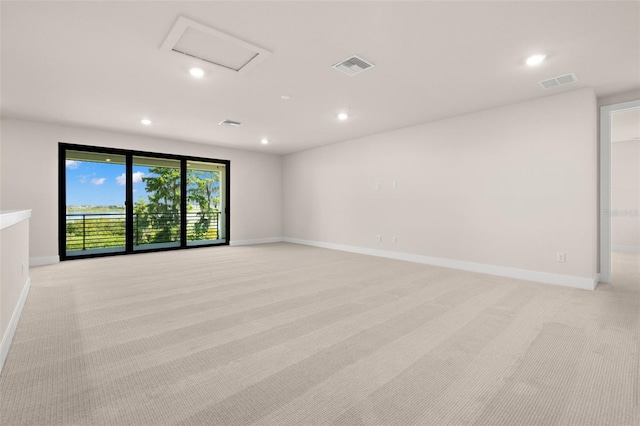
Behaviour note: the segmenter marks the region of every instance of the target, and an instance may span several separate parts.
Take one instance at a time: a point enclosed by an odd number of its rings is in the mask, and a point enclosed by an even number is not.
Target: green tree
[[[134,236],[136,245],[152,243],[170,242],[179,240],[181,204],[180,187],[180,170],[175,168],[159,167],[151,167],[147,175],[142,178],[148,197],[148,203],[143,200],[137,200],[134,206],[135,222],[135,232]],[[193,230],[188,229],[188,238],[192,240],[213,239],[217,238],[217,227],[211,225],[217,222],[217,218],[220,200],[220,173],[216,171],[188,170],[187,175],[187,202],[189,211],[195,211],[196,219],[193,223]]]
[[[148,203],[143,199],[139,199],[134,204],[134,245],[147,244],[152,241],[152,229],[150,221],[150,216],[148,210]]]
[[[148,194],[149,201],[146,207],[148,222],[155,232],[152,236],[152,242],[170,242],[179,240],[180,214],[180,170],[175,168],[159,167],[153,167],[149,169],[149,175],[143,177],[142,179],[145,184],[145,189]]]
[[[200,240],[210,238],[217,238],[217,232],[211,236],[210,230],[212,222],[217,221],[218,210],[220,199],[219,192],[220,176],[219,172],[214,171],[192,170],[188,170],[187,176],[188,190],[188,204],[198,206],[197,220],[194,224],[194,230],[193,235],[189,235],[190,239],[195,240]]]

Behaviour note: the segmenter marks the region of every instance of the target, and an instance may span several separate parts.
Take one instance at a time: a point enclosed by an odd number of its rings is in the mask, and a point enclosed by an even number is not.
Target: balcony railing
[[[113,248],[125,246],[126,236],[126,213],[68,213],[66,217],[66,251]],[[161,214],[145,213],[133,215],[133,238],[134,246],[142,246],[148,244],[180,242],[180,222],[179,217],[172,214]],[[220,212],[196,213],[191,212],[186,214],[187,234],[187,241],[205,241],[218,239],[220,234],[219,230]]]

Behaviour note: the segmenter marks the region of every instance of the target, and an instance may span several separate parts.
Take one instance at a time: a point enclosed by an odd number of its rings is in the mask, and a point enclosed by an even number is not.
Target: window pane
[[[224,241],[225,235],[224,222],[225,224],[224,211],[220,206],[224,205],[223,182],[225,168],[224,164],[209,162],[187,161],[187,245],[209,244]]]
[[[142,250],[159,248],[176,247],[180,246],[181,223],[180,192],[180,160],[134,156],[132,175],[134,208],[133,227],[133,242],[134,250]]]
[[[66,196],[65,205],[66,214],[65,227],[65,240],[66,256],[72,256],[125,251],[125,190],[125,156],[96,152],[66,150],[65,155],[65,192]]]

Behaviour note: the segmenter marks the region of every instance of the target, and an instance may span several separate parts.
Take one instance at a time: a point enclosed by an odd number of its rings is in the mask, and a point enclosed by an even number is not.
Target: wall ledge
[[[523,280],[564,286],[588,290],[595,290],[599,279],[598,273],[591,278],[586,278],[520,269],[501,266],[482,264],[443,258],[432,257],[407,253],[389,251],[323,242],[284,237],[282,241],[292,243],[368,255],[413,262],[454,269],[499,276]]]
[[[29,219],[31,216],[31,210],[29,209],[27,210],[8,210],[0,211],[0,230],[7,228],[25,220]]]

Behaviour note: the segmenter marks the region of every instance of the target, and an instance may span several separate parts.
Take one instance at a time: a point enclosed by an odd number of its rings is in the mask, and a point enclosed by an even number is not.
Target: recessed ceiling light
[[[285,100],[289,100],[291,99],[290,96],[286,95],[282,95],[281,98],[281,99]]]
[[[540,54],[530,55],[526,60],[526,62],[527,66],[532,67],[540,65],[544,60],[546,57],[546,55]]]
[[[261,144],[265,145],[269,143],[269,140],[267,138],[263,138],[260,140]]]
[[[203,72],[205,71],[200,68],[194,67],[189,70],[189,71],[192,77],[197,78],[199,78],[198,79],[203,77],[205,73]]]
[[[337,117],[338,117],[339,120],[344,121],[348,119],[348,114],[343,112],[344,113],[339,113]]]
[[[148,126],[152,124],[152,121],[150,119],[144,118],[145,119],[141,119],[141,124]]]
[[[106,162],[110,162],[112,160],[110,158],[106,158]]]

